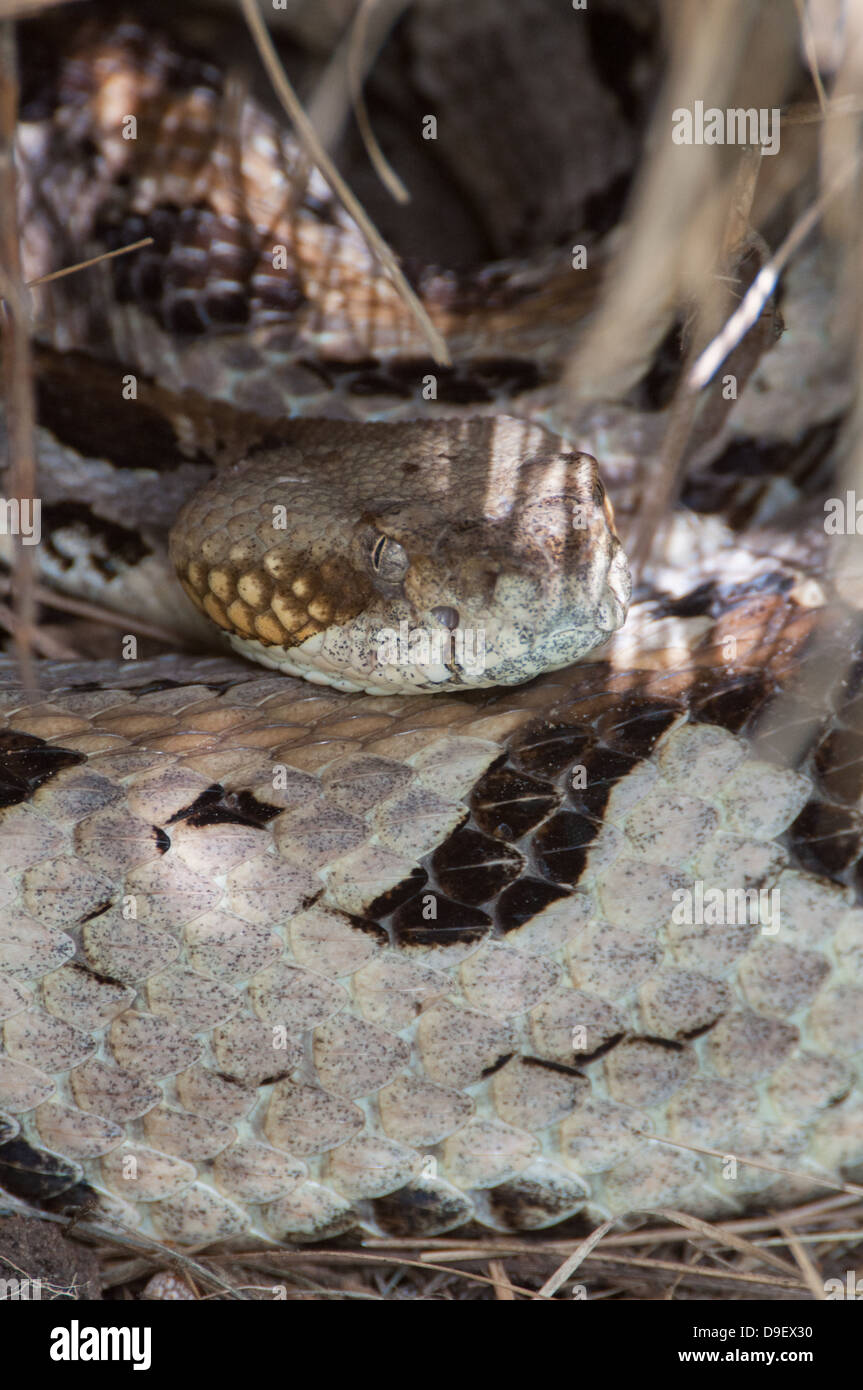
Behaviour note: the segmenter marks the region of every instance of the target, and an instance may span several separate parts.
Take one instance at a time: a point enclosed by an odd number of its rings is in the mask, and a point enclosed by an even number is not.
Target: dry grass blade
[[[817,103],[795,103],[782,111],[782,124],[789,127],[797,125],[818,124],[863,112],[863,97],[850,94],[844,97],[828,99],[823,106]]]
[[[36,627],[32,627],[26,634],[32,648],[43,656],[54,660],[74,660],[80,654],[56,638]],[[22,640],[25,634],[25,629],[20,619],[6,604],[0,603],[0,625],[17,641]]]
[[[663,1146],[725,1160],[731,1157],[738,1163],[780,1175],[815,1184],[856,1196],[863,1196],[863,1187],[849,1183],[842,1183],[823,1178],[811,1173],[802,1174],[796,1170],[745,1155],[687,1143],[644,1131],[640,1131],[644,1138]]]
[[[372,131],[362,89],[362,84],[389,32],[412,0],[370,0],[367,6],[364,1],[335,50],[307,103],[307,114],[326,149],[333,149],[352,109],[357,121],[366,150],[382,181],[397,201],[408,202],[410,195],[386,159]]]
[[[83,1217],[67,1217],[42,1212],[41,1220],[54,1222],[64,1228],[67,1234],[83,1238],[90,1244],[103,1247],[103,1261],[109,1251],[113,1253],[118,1249],[131,1250],[137,1258],[151,1262],[157,1268],[178,1268],[193,1284],[196,1279],[206,1287],[214,1287],[222,1294],[230,1299],[243,1298],[241,1294],[217,1272],[196,1258],[194,1249],[180,1250],[115,1221],[109,1229],[96,1222],[89,1222]]]
[[[384,271],[410,311],[427,342],[433,358],[439,365],[450,366],[451,360],[446,345],[421,302],[406,280],[393,253],[335,167],[298,99],[285,73],[255,0],[238,0],[266,71],[277,95],[293,124],[305,151],[359,227]]]
[[[360,132],[369,157],[381,181],[396,201],[403,203],[409,201],[410,194],[387,160],[374,134],[362,90],[364,54],[366,50],[369,17],[379,4],[379,0],[361,0],[353,26],[347,62],[352,104]]]
[[[61,279],[97,264],[125,255],[149,245],[153,244],[153,238],[149,236],[135,242],[77,263],[37,278],[28,282],[26,287],[29,289]]]
[[[748,1287],[770,1288],[784,1292],[797,1293],[804,1287],[800,1280],[783,1279],[777,1275],[755,1274],[737,1270],[723,1270],[699,1268],[696,1272],[691,1266],[680,1261],[640,1258],[629,1255],[597,1255],[597,1261],[610,1266],[622,1266],[657,1274],[664,1273],[687,1276],[697,1274],[698,1280],[708,1286],[722,1284],[732,1287],[736,1285],[741,1292]]]
[[[717,146],[680,146],[671,141],[672,111],[689,106],[696,95],[716,105],[770,106],[774,94],[782,91],[787,61],[770,51],[770,44],[784,38],[789,17],[752,0],[686,0],[676,5],[666,27],[671,51],[667,84],[658,102],[647,144],[649,149],[597,317],[567,368],[567,388],[575,401],[618,398],[642,373],[669,326],[674,305],[692,297],[697,301],[710,294],[717,249],[722,241],[736,169],[727,152],[720,162]]]
[[[820,146],[820,176],[822,189],[831,187],[841,171],[860,159],[861,135],[859,116],[861,95],[863,91],[863,7],[855,4],[847,6],[844,16],[844,39],[841,60],[833,81],[828,111],[839,116],[824,122]],[[859,187],[852,187],[840,198],[835,199],[824,220],[828,233],[843,247],[846,257],[852,255],[859,228]],[[858,268],[855,264],[849,278],[848,289],[855,304],[859,291]],[[848,330],[853,331],[849,320]]]
[[[544,1253],[553,1256],[570,1253],[571,1242],[547,1236],[535,1241],[501,1237],[477,1241],[469,1247],[455,1237],[442,1236],[436,1239],[406,1238],[399,1240],[368,1237],[365,1247],[374,1251],[423,1249],[431,1260],[446,1252],[451,1258],[484,1260],[512,1255]],[[723,1244],[728,1234],[750,1234],[779,1228],[779,1223],[788,1230],[805,1224],[813,1231],[839,1216],[845,1221],[857,1215],[863,1221],[863,1208],[853,1195],[837,1195],[785,1209],[779,1217],[774,1213],[705,1224],[700,1233]],[[610,1232],[602,1238],[603,1247],[632,1246],[658,1243],[682,1238],[679,1225],[657,1226],[651,1223],[646,1229],[615,1234]],[[860,1239],[862,1231],[852,1231],[847,1238]]]
[[[326,1250],[326,1258],[338,1264],[364,1264],[393,1265],[426,1270],[433,1270],[494,1289],[496,1285],[496,1278],[461,1270],[433,1259],[411,1259],[402,1255],[378,1255],[370,1252],[346,1250]],[[282,1262],[286,1263],[307,1261],[311,1258],[309,1250],[283,1251],[274,1251],[245,1253],[242,1257],[244,1262],[256,1262],[258,1258],[276,1263]],[[538,1295],[532,1289],[511,1284],[512,1291],[531,1299],[547,1297],[543,1290]]]
[[[782,1231],[806,1281],[814,1299],[821,1301],[827,1300],[823,1277],[819,1273],[810,1256],[796,1235],[785,1227],[781,1226]]]
[[[604,1222],[579,1244],[576,1249],[544,1284],[535,1298],[551,1298],[567,1281],[599,1243],[603,1237],[615,1224],[615,1219]]]
[[[742,1237],[704,1220],[673,1209],[665,1209],[658,1214],[690,1231],[700,1234],[749,1256],[756,1261],[768,1264],[781,1273],[791,1276],[795,1274],[794,1267],[773,1254],[760,1248]]]
[[[34,595],[37,602],[48,608],[67,613],[124,631],[130,626],[128,615],[90,601],[74,598],[38,584],[34,586]],[[169,647],[176,647],[176,633],[159,625],[135,618],[135,633],[162,643]],[[10,580],[0,577],[0,593],[8,593],[11,587]],[[70,649],[56,653],[66,659],[74,658],[79,654]],[[37,629],[36,638],[40,637]],[[50,654],[44,647],[45,654]]]
[[[692,314],[685,370],[669,411],[669,420],[659,459],[655,484],[644,499],[641,521],[631,557],[634,573],[640,575],[648,559],[664,520],[670,513],[677,499],[687,451],[698,407],[697,393],[689,381],[694,363],[722,317],[728,293],[719,276],[714,276],[709,291],[703,292]],[[729,188],[721,245],[717,246],[716,263],[718,267],[730,267],[743,246],[750,240],[749,219],[755,195],[761,160],[761,149],[745,148],[741,155],[735,181]]]
[[[20,259],[17,222],[17,185],[14,151],[18,104],[17,57],[14,26],[10,20],[0,21],[0,296],[6,302],[3,318],[5,344],[2,363],[8,423],[8,443],[12,498],[36,499],[35,410],[29,336],[29,316],[25,297],[20,287]],[[34,547],[25,545],[21,526],[14,537],[15,563],[13,583],[14,641],[23,684],[30,690],[37,687],[36,670],[32,659],[33,637],[36,622]]]
[[[736,310],[727,321],[720,332],[698,357],[687,377],[687,388],[693,392],[705,387],[733,349],[757,321],[771,295],[775,291],[781,272],[820,220],[831,202],[850,182],[859,168],[859,161],[855,158],[833,181],[828,189],[802,214],[778,249],[761,269]]]
[[[827,99],[820,74],[814,33],[808,7],[807,0],[795,0],[799,22],[804,51],[822,113],[826,109]]]
[[[515,1301],[515,1295],[511,1281],[502,1260],[490,1260],[489,1265],[489,1272],[494,1283],[495,1296],[498,1301]]]

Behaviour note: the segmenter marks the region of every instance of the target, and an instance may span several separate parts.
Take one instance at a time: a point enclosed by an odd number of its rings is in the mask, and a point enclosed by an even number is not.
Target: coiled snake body
[[[79,1209],[182,1243],[245,1235],[296,1241],[363,1229],[394,1236],[442,1233],[472,1220],[505,1231],[670,1206],[712,1216],[831,1190],[863,1165],[863,918],[858,895],[860,712],[857,620],[851,610],[828,610],[791,562],[737,548],[695,559],[677,594],[641,593],[630,623],[597,657],[570,668],[559,615],[578,608],[563,579],[592,594],[589,646],[619,623],[627,599],[592,469],[530,423],[458,420],[390,435],[405,473],[436,462],[419,490],[367,457],[359,517],[310,527],[298,561],[234,522],[246,507],[215,502],[194,554],[176,541],[177,565],[200,606],[268,651],[287,651],[355,619],[359,581],[398,619],[439,609],[443,628],[491,610],[534,614],[518,655],[491,644],[508,680],[530,677],[522,655],[549,640],[538,666],[559,667],[525,685],[479,688],[453,665],[436,671],[447,690],[405,696],[393,681],[352,678],[354,694],[213,656],[43,665],[39,693],[22,691],[13,663],[0,664],[0,1018],[1,1185],[26,1201]],[[128,360],[147,370],[159,333],[162,377],[202,387],[211,339],[175,338],[184,314],[231,314],[229,212],[207,209],[200,168],[197,201],[181,235],[124,271],[112,330]],[[21,165],[44,159],[49,142],[94,142],[76,213],[92,229],[105,209],[98,178],[122,176],[111,94],[120,54],[144,80],[141,117],[167,59],[127,27],[61,66],[59,114],[23,125]],[[346,284],[360,241],[346,222],[339,235],[316,208],[298,216],[294,284],[264,274],[246,247],[257,316],[294,311],[290,403],[312,338],[341,333],[337,356],[358,358]],[[47,572],[88,581],[62,479],[92,481],[105,528],[121,526],[104,482],[103,451],[41,435],[58,522]],[[299,425],[279,439],[267,476],[323,475],[348,426]],[[220,361],[218,388],[267,414],[258,320]],[[358,274],[378,295],[369,333],[379,364],[420,357],[389,288]],[[118,239],[168,220],[165,171],[152,155]],[[478,470],[452,511],[412,515],[465,441]],[[63,346],[88,344],[105,304],[97,291],[39,330]],[[24,183],[24,224],[36,249],[60,175]],[[345,276],[315,306],[312,219]],[[793,682],[812,642],[838,673],[829,697]],[[209,470],[187,455],[161,504],[172,515]],[[132,354],[133,300],[158,317],[159,329]],[[670,651],[649,640],[655,624],[679,619],[687,636]],[[200,74],[177,99],[188,120],[210,100]],[[579,551],[570,522],[573,502],[588,505],[591,548]],[[125,475],[147,497],[158,459]],[[135,592],[132,558],[101,566]],[[213,246],[203,283],[195,248],[206,231]],[[405,553],[417,588],[402,611]],[[328,654],[337,682],[347,680],[339,649]],[[540,587],[549,554],[559,592]],[[693,546],[696,532],[683,521],[675,543]],[[248,157],[266,159],[266,125]],[[188,426],[192,408],[177,396],[172,407]],[[335,317],[323,330],[315,313],[325,301]],[[524,471],[510,469],[518,431]]]

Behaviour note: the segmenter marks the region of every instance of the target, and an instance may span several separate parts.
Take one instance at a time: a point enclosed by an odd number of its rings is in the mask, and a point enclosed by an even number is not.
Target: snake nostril
[[[431,609],[431,616],[442,626],[452,630],[458,627],[460,618],[458,610],[452,607],[446,606],[439,606]]]

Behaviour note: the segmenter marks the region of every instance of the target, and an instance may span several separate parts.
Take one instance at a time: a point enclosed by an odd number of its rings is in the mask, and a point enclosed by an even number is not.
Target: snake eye
[[[382,534],[378,534],[373,540],[370,555],[370,563],[375,574],[386,583],[398,583],[404,576],[409,566],[408,556],[401,544]]]

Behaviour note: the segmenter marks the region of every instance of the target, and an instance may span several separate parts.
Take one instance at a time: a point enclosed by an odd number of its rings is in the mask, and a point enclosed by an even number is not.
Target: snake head
[[[191,599],[221,627],[237,650],[263,664],[343,689],[413,692],[519,683],[578,660],[608,638],[625,620],[630,594],[629,573],[595,461],[539,427],[503,416],[488,420],[372,425],[298,421],[289,447],[256,455],[217,477],[185,506],[172,532],[171,549],[177,573]]]

